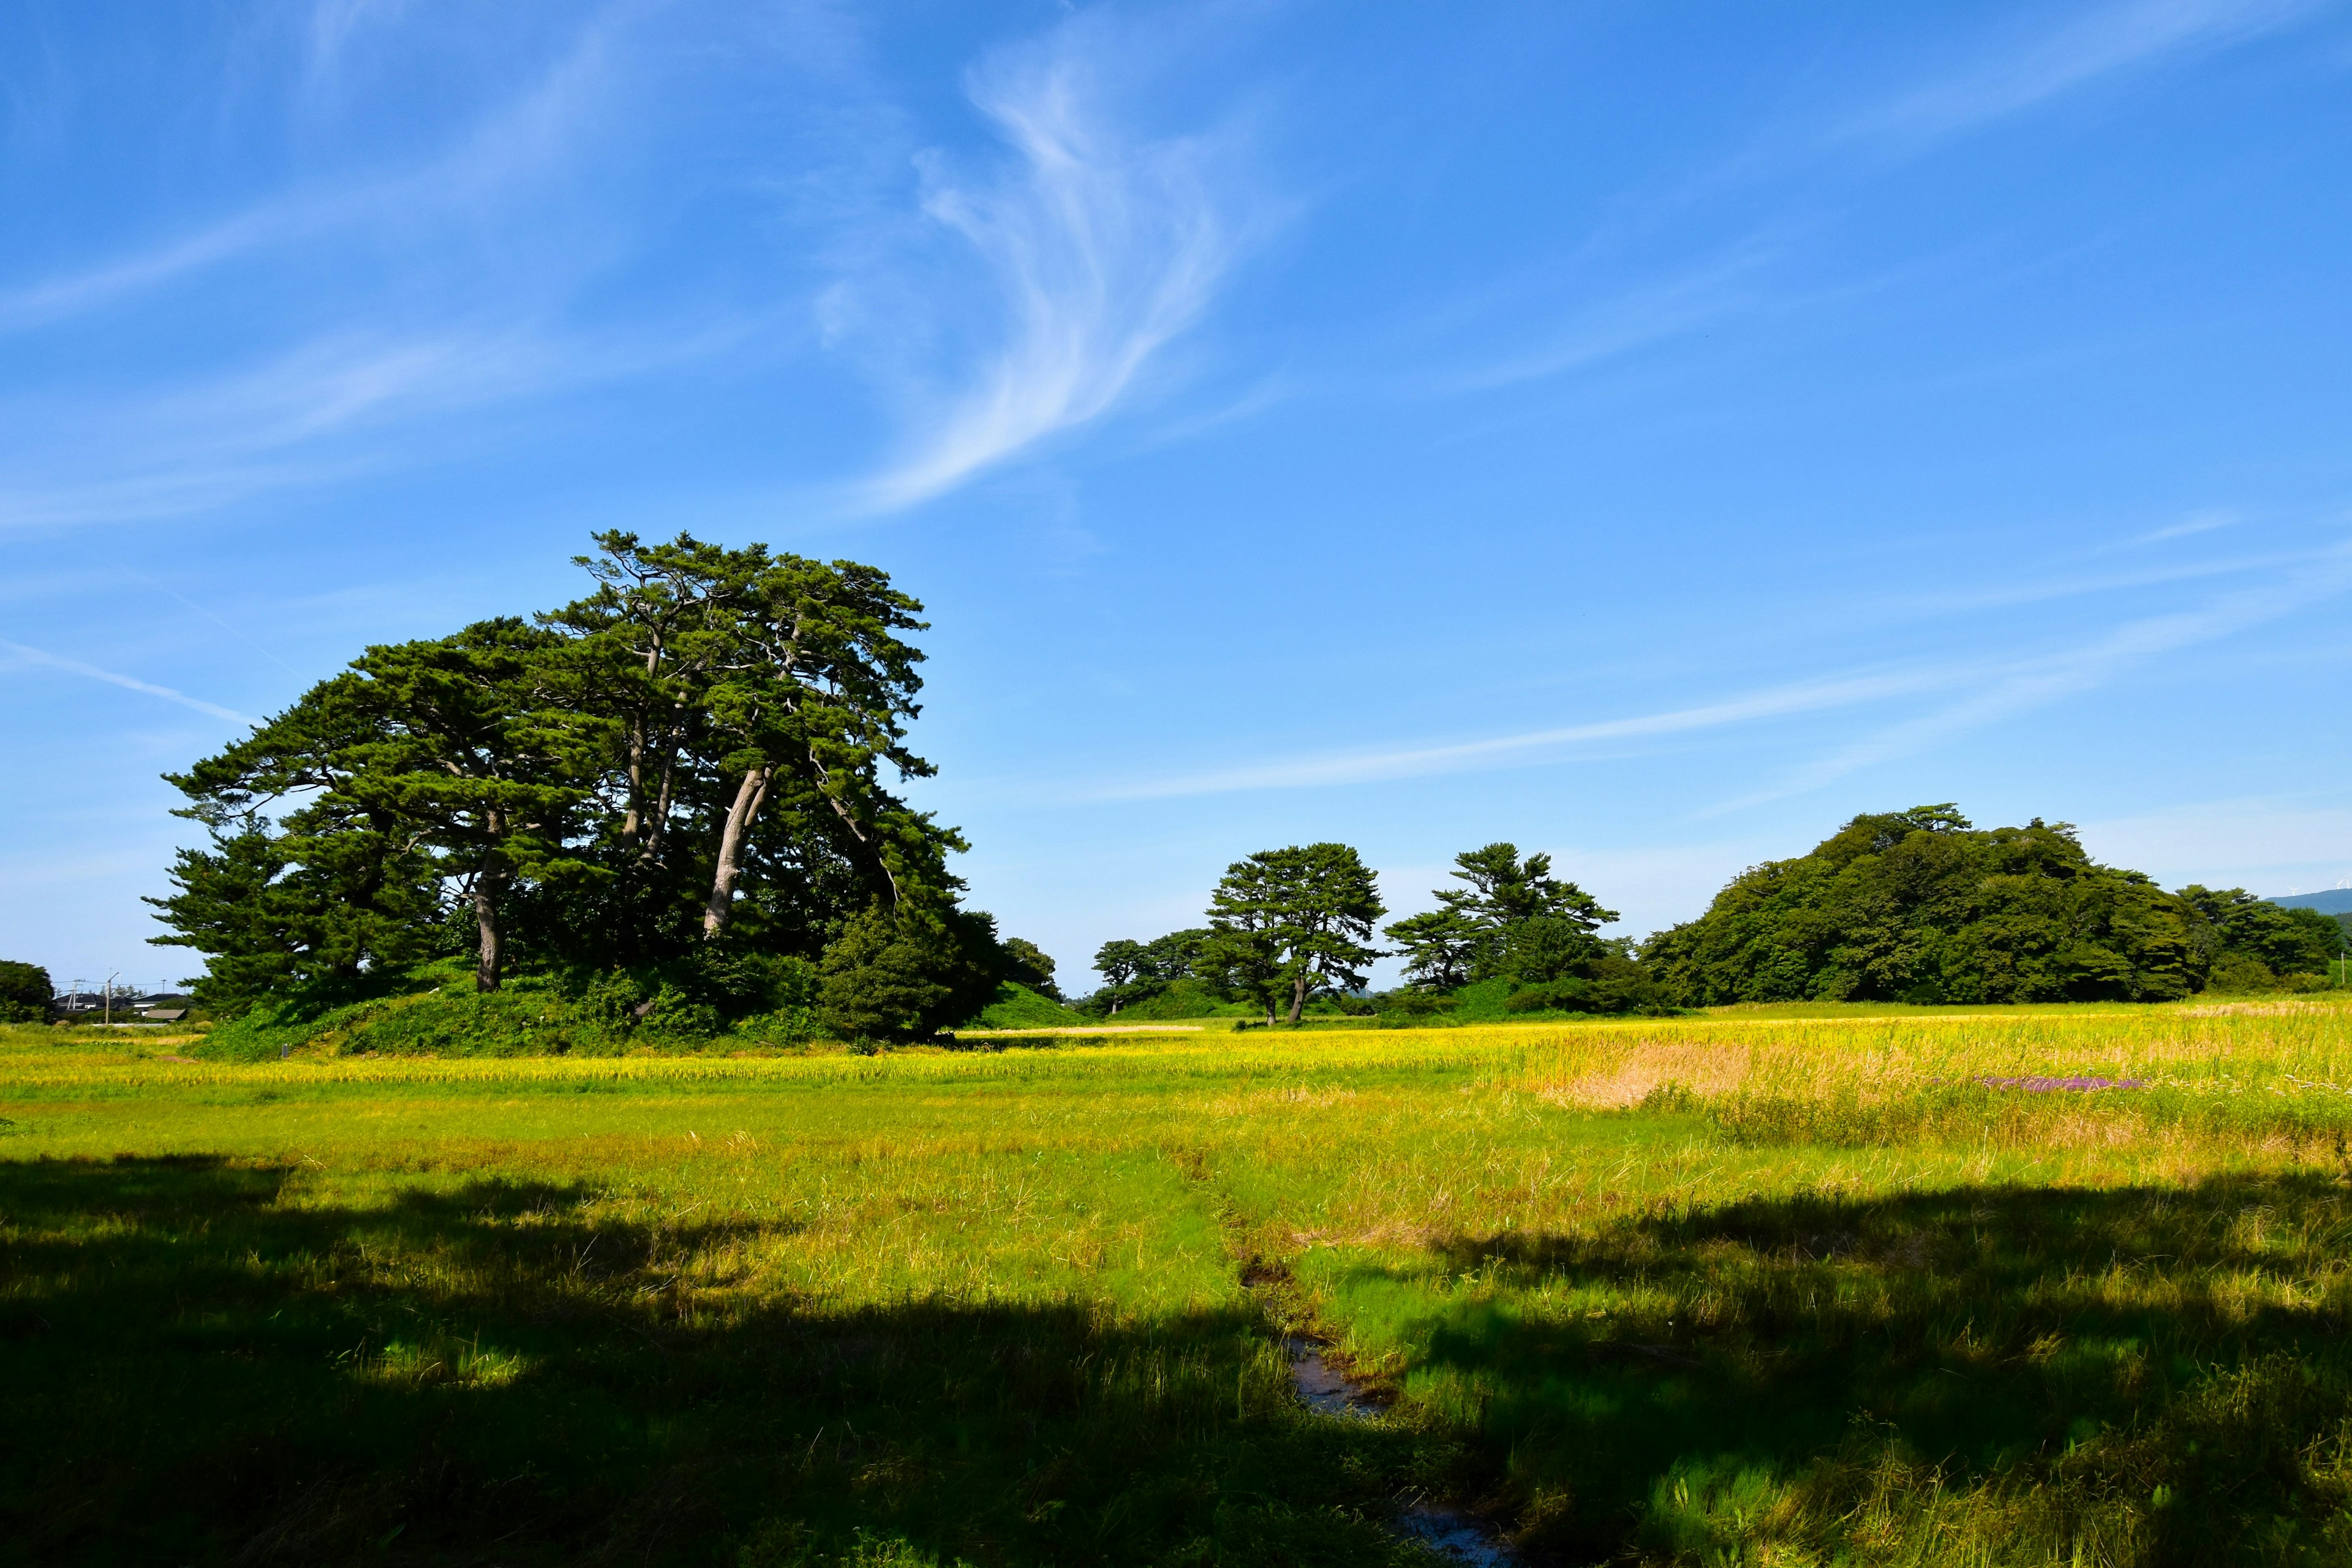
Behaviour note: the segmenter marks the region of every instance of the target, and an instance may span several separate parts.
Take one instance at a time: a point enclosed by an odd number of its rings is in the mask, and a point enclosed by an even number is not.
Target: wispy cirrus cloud
[[[590,144],[620,89],[614,35],[628,17],[617,4],[602,9],[574,34],[562,52],[522,89],[488,109],[436,153],[412,166],[337,178],[289,188],[139,249],[43,279],[0,287],[0,331],[25,331],[104,310],[238,259],[315,243],[339,233],[370,229],[400,232],[405,238],[451,214],[478,213],[486,204],[515,200],[520,191],[570,163]],[[314,25],[338,39],[380,7],[364,4],[319,6]]]
[[[1656,280],[1643,282],[1577,309],[1564,319],[1532,334],[1536,339],[1478,368],[1439,379],[1428,389],[1441,395],[1490,390],[1584,369],[1633,352],[1685,336],[1716,321],[1752,307],[1764,293],[1760,275],[1776,253],[1773,242],[1752,236],[1715,258]]]
[[[1202,319],[1230,268],[1247,223],[1221,169],[1231,149],[1219,135],[1139,138],[1118,122],[1102,81],[1110,36],[1081,20],[1029,49],[1006,53],[969,78],[970,99],[1006,144],[1009,161],[986,174],[958,172],[935,153],[922,159],[924,215],[961,239],[979,267],[977,298],[994,327],[946,391],[922,398],[921,433],[905,456],[863,489],[872,510],[895,510],[937,496],[1047,438],[1100,417],[1133,391],[1155,355]]]
[[[0,410],[16,438],[0,446],[0,530],[142,521],[196,514],[265,494],[340,482],[419,460],[414,446],[390,452],[381,437],[394,427],[622,378],[715,352],[757,324],[610,338],[528,325],[446,321],[410,337],[339,331],[295,344],[272,359],[203,375],[138,396],[88,403],[57,397]]]
[[[1832,677],[1656,712],[1465,742],[1300,756],[1181,774],[1107,783],[1067,797],[1086,803],[1158,799],[1265,790],[1329,787],[1557,763],[1585,748],[1700,732],[1958,690],[1958,699],[1872,732],[1786,773],[1771,785],[1700,811],[1704,819],[1817,789],[1870,765],[1931,749],[1998,720],[2096,689],[2166,655],[2220,640],[2352,590],[2352,543],[2293,559],[2293,572],[2186,611],[2130,620],[2078,647],[2026,659],[1982,659]]]
[[[14,642],[0,640],[0,651],[11,657],[12,663],[46,667],[157,698],[221,720],[248,726],[258,721],[236,710],[194,698],[176,689]]]
[[[1528,764],[1554,759],[1576,747],[1717,729],[1773,718],[1833,710],[1962,684],[1977,674],[1974,668],[1943,668],[1903,672],[1864,674],[1775,688],[1703,705],[1461,742],[1300,757],[1177,776],[1110,784],[1082,794],[1078,798],[1097,801],[1152,799],[1255,790],[1331,786]]]
[[[2199,608],[2133,619],[2073,648],[2011,665],[1959,700],[1871,733],[1791,771],[1771,786],[1723,802],[1700,815],[1713,816],[1811,791],[1872,765],[1933,749],[1998,721],[2095,690],[2163,656],[2229,637],[2352,590],[2352,543],[2308,559],[2285,577],[2226,595]]]
[[[2121,74],[2205,50],[2225,47],[2286,28],[2324,8],[2332,0],[2129,0],[2093,9],[2002,47],[1964,70],[1895,95],[1839,127],[1836,140],[1887,136],[1932,139],[1960,133],[2038,107],[2069,92]]]

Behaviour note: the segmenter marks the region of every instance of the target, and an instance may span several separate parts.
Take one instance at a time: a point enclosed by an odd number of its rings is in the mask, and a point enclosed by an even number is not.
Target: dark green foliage
[[[1604,951],[1594,931],[1619,918],[1575,884],[1551,876],[1551,857],[1540,852],[1522,858],[1514,844],[1498,842],[1456,855],[1454,877],[1468,887],[1437,890],[1440,909],[1391,923],[1384,933],[1399,944],[1410,978],[1423,990],[1446,991],[1500,976],[1528,984],[1546,984],[1581,974]]]
[[[1547,1011],[1611,1015],[1665,1016],[1677,1011],[1671,993],[1652,970],[1621,951],[1604,950],[1596,956],[1580,957],[1573,967],[1552,979],[1518,985],[1504,1001],[1504,1011],[1513,1014]]]
[[[1399,946],[1410,979],[1417,987],[1431,992],[1451,991],[1470,983],[1491,942],[1491,933],[1469,915],[1449,907],[1412,916],[1386,926],[1383,933]]]
[[[1584,974],[1603,953],[1602,944],[1579,921],[1557,916],[1533,916],[1503,928],[1501,946],[1494,961],[1495,972],[1521,984],[1540,985]]]
[[[1296,1025],[1309,999],[1337,991],[1361,992],[1366,983],[1363,968],[1381,954],[1367,943],[1383,910],[1374,877],[1352,847],[1333,842],[1258,852],[1232,865],[1211,898],[1210,927],[1194,962],[1195,972],[1226,992],[1241,995],[1263,1007],[1269,1024],[1280,1001],[1287,999],[1289,1021]]]
[[[1210,932],[1202,927],[1173,931],[1145,943],[1119,938],[1105,942],[1097,952],[1094,966],[1108,982],[1078,1005],[1100,1015],[1119,1014],[1154,999],[1181,980],[1200,980],[1196,968]]]
[[[1021,937],[1005,939],[1002,945],[1007,979],[1058,1002],[1062,995],[1055,983],[1055,961],[1034,943]]]
[[[850,921],[825,952],[821,966],[819,1009],[825,1026],[840,1040],[870,1043],[921,1039],[977,1014],[992,1001],[1003,972],[991,917],[953,909],[908,904],[893,910],[878,902]]]
[[[45,967],[10,961],[0,961],[0,1022],[37,1022],[45,1018],[55,993],[53,984]]]
[[[210,955],[197,999],[229,1016],[268,1002],[278,1028],[356,1001],[409,994],[415,965],[471,949],[478,988],[496,991],[509,973],[564,975],[572,997],[631,991],[631,1038],[695,1039],[757,1016],[768,1034],[803,1032],[814,1003],[812,965],[850,919],[875,903],[923,909],[955,939],[899,951],[953,953],[950,970],[924,982],[943,999],[973,997],[972,972],[1013,968],[1050,992],[1052,960],[1027,942],[1009,958],[952,907],[961,884],[947,868],[961,839],[883,787],[882,768],[913,778],[933,771],[903,744],[923,655],[900,638],[921,607],[871,566],[707,545],[688,536],[660,545],[615,531],[598,535],[593,595],[547,616],[486,620],[448,637],[374,647],[233,747],[173,777],[213,843],[180,854],[172,897],[154,900],[172,932],[155,940]],[[926,1028],[961,1015],[943,1001],[913,1009]],[[896,993],[866,1011],[904,1012]]]
[[[2330,962],[2339,957],[2346,930],[2335,918],[2307,908],[2284,908],[2240,889],[2215,890],[2190,884],[2179,895],[2204,921],[2211,931],[2207,944],[2212,951],[2211,987],[2218,990],[2263,990],[2287,977],[2325,975]]]
[[[2024,826],[1976,831],[1948,805],[1858,816],[1804,858],[1757,866],[1727,885],[1704,917],[1653,937],[1643,955],[1675,996],[1686,1005],[1821,999],[1969,1003],[2081,1000],[2169,1000],[2187,995],[2204,982],[2198,912],[2138,873],[2099,867],[2087,858],[2070,826],[2035,820]]]
[[[1538,917],[1566,918],[1588,931],[1616,920],[1616,912],[1605,910],[1573,882],[1563,882],[1550,875],[1551,857],[1540,852],[1521,858],[1514,844],[1499,842],[1457,855],[1454,877],[1471,885],[1466,889],[1440,891],[1435,895],[1444,907],[1460,910],[1488,929],[1499,931],[1519,921]]]

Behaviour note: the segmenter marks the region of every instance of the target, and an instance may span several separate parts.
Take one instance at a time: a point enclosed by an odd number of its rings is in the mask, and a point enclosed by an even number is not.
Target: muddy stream
[[[1520,1565],[1525,1560],[1503,1539],[1493,1522],[1465,1511],[1424,1503],[1407,1508],[1391,1521],[1391,1528],[1402,1537],[1419,1542],[1444,1561],[1488,1568]],[[1326,1345],[1307,1336],[1290,1334],[1282,1340],[1294,1388],[1301,1403],[1319,1415],[1339,1419],[1372,1420],[1381,1415],[1384,1404],[1369,1387],[1350,1378],[1325,1358]]]

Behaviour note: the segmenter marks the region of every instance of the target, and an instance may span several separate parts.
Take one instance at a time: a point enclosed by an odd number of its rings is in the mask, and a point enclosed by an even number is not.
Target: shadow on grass
[[[481,1181],[444,1194],[411,1190],[380,1209],[278,1202],[289,1170],[188,1158],[0,1163],[0,1533],[16,1560],[47,1563],[720,1563],[761,1568],[842,1560],[873,1563],[1382,1563],[1402,1552],[1375,1521],[1402,1489],[1444,1486],[1461,1452],[1428,1436],[1303,1419],[1255,1320],[1240,1312],[1117,1328],[1082,1310],[927,1303],[833,1316],[729,1290],[706,1267],[758,1226],[635,1226],[590,1219],[572,1186]]]
[[[1487,1281],[1412,1331],[1425,1386],[1507,1451],[1538,1540],[1562,1552],[1692,1560],[1777,1542],[1826,1557],[1912,1561],[1896,1545],[1942,1540],[1922,1561],[2011,1560],[2171,1563],[2342,1562],[2352,1552],[2352,1338],[2347,1338],[2352,1206],[2339,1180],[2291,1173],[2105,1190],[1976,1187],[1875,1200],[1756,1201],[1625,1221],[1585,1237],[1509,1236],[1436,1247],[1428,1269]],[[1539,1288],[1551,1306],[1520,1310]]]

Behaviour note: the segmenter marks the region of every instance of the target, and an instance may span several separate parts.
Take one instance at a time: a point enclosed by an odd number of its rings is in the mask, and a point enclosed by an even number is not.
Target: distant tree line
[[[1754,867],[1732,879],[1701,917],[1636,942],[1598,934],[1619,917],[1575,883],[1554,876],[1550,857],[1499,841],[1455,857],[1455,887],[1433,893],[1438,907],[1381,928],[1404,968],[1406,985],[1375,996],[1363,994],[1372,924],[1384,914],[1373,877],[1350,847],[1334,843],[1258,853],[1231,867],[1211,899],[1209,924],[1151,940],[1107,942],[1095,957],[1106,984],[1078,1005],[1105,1015],[1144,1006],[1170,1015],[1242,1004],[1296,1023],[1308,1005],[1423,1018],[1475,1000],[1493,1012],[1653,1013],[1729,1003],[1819,1000],[1980,1003],[2175,1000],[2209,988],[2232,992],[2319,984],[2347,945],[2347,923],[2306,909],[2286,909],[2241,889],[2166,891],[2143,874],[2095,864],[2065,823],[1978,830],[1950,803],[1857,816],[1804,857]]]
[[[615,531],[595,536],[588,595],[544,614],[482,621],[441,637],[374,647],[221,752],[170,777],[210,841],[178,855],[157,941],[208,955],[196,999],[226,1016],[292,994],[330,1000],[384,989],[423,963],[467,955],[477,991],[495,994],[517,970],[558,976],[639,1018],[654,1008],[722,1020],[788,1006],[815,1011],[844,1038],[908,1038],[972,1016],[1010,975],[1051,986],[1051,963],[1030,943],[1000,943],[990,917],[960,907],[963,884],[948,868],[963,839],[893,793],[892,784],[934,772],[905,742],[919,710],[920,606],[871,566],[678,539],[652,545]]]

